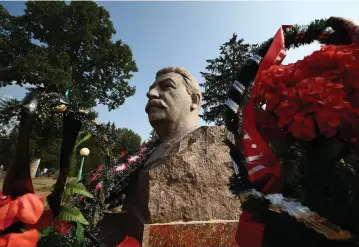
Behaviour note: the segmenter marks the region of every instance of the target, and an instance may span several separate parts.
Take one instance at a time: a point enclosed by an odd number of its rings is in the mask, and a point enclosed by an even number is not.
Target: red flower
[[[127,153],[124,149],[122,152],[121,150],[120,157],[124,157],[128,154]]]
[[[15,222],[18,221],[22,222],[26,224],[35,224],[40,218],[44,210],[44,205],[42,200],[40,196],[33,194],[29,193],[22,196],[18,197],[14,200],[7,200],[8,203],[4,204],[0,207],[0,231],[4,230],[10,226]],[[1,197],[3,192],[0,192]]]
[[[69,233],[71,227],[71,223],[63,221],[54,221],[52,224],[52,226],[54,226],[56,232],[57,232],[61,235],[65,235]]]
[[[312,118],[310,117],[304,117],[304,115],[298,114],[296,114],[295,118],[294,116],[295,121],[290,125],[288,130],[292,133],[295,138],[301,139],[309,141],[313,140],[316,136],[314,129],[314,123]]]
[[[94,173],[91,177],[89,183],[89,185],[99,177],[101,175],[98,173]]]
[[[96,185],[95,189],[98,190],[102,188],[102,183],[100,182]]]
[[[14,223],[18,221],[27,224],[35,224],[40,218],[42,214],[44,209],[44,205],[42,200],[40,196],[30,193],[20,196],[13,200],[8,196],[3,196],[2,191],[0,191],[0,232],[6,229]],[[4,235],[0,236],[0,247],[20,247],[18,246],[36,247],[39,238],[39,234],[37,230],[33,229],[32,230],[26,231],[22,233],[11,233]]]
[[[102,170],[103,166],[104,165],[100,164],[97,166],[97,170],[96,168],[97,172],[98,172]]]
[[[258,74],[256,81],[251,94],[255,102],[266,106],[265,110],[273,114],[277,119],[277,126],[292,133],[295,138],[306,140],[312,140],[321,134],[328,137],[332,137],[338,134],[344,137],[350,130],[353,136],[350,137],[359,137],[359,124],[357,120],[359,113],[359,44],[345,45],[342,46],[325,46],[311,55],[294,64],[284,65],[274,65]],[[320,134],[315,132],[315,124],[319,127]]]
[[[144,145],[140,148],[139,152],[140,154],[146,151],[147,149],[148,148]]]
[[[126,170],[128,166],[126,165],[128,164],[121,164],[119,165],[115,167],[114,166],[114,170],[115,172],[122,171]]]
[[[129,157],[127,160],[128,163],[132,163],[137,161],[137,160],[141,158],[141,156],[139,155],[136,155]]]
[[[39,234],[37,230],[33,229],[32,230],[26,231],[22,233],[11,233],[0,237],[0,247],[36,247],[39,239]]]

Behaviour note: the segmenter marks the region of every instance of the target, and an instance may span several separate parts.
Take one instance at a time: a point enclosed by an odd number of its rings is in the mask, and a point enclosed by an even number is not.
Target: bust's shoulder
[[[182,159],[179,157],[190,157],[194,155],[200,157],[207,157],[209,153],[213,153],[220,154],[227,157],[224,159],[226,160],[230,159],[229,153],[229,149],[225,143],[227,130],[224,126],[202,126],[195,129],[184,135],[169,146],[161,145],[156,147],[155,151],[147,161],[145,165],[146,169],[151,169],[159,164],[162,164],[168,162],[168,159]]]
[[[199,127],[193,131],[191,133],[187,134],[185,138],[195,137],[199,137],[204,136],[202,137],[209,136],[221,138],[225,138],[226,136],[227,131],[225,126],[201,126]]]
[[[207,150],[211,148],[211,147],[218,148],[218,150],[225,151],[227,147],[225,143],[226,135],[227,132],[225,126],[201,126],[188,134],[176,143],[170,153],[176,153],[191,150],[195,152],[200,152],[203,150]]]

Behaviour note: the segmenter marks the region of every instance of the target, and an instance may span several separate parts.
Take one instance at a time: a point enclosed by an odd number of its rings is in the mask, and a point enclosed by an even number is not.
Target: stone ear
[[[191,107],[191,111],[198,109],[199,109],[200,105],[200,95],[197,93],[193,93],[191,96],[192,102]]]

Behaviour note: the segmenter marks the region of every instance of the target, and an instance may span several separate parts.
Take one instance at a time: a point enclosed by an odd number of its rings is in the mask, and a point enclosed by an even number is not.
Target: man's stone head
[[[192,74],[182,67],[167,67],[157,72],[155,82],[151,85],[147,94],[148,102],[145,109],[150,122],[153,127],[156,125],[167,122],[172,123],[178,123],[184,121],[188,123],[198,124],[198,118],[200,107],[202,103],[202,97],[200,87],[197,81]]]

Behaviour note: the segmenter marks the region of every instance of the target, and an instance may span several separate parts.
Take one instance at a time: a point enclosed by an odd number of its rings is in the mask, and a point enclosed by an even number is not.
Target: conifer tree
[[[204,88],[203,97],[204,104],[203,105],[203,114],[201,118],[208,123],[212,122],[217,125],[223,125],[224,123],[223,116],[225,108],[224,104],[227,99],[228,88],[232,85],[235,80],[240,69],[244,64],[247,59],[251,56],[251,52],[254,46],[244,43],[244,39],[238,39],[237,35],[234,33],[231,39],[220,46],[220,55],[216,58],[207,60],[206,72],[200,72],[206,81],[199,85]]]

